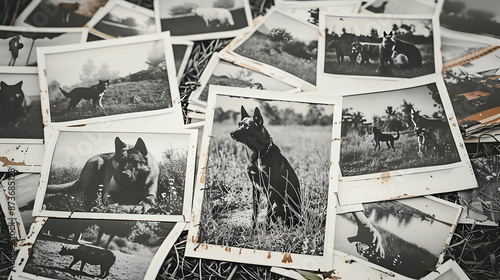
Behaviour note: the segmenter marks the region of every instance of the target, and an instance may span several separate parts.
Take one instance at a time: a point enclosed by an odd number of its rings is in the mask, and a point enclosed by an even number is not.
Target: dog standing
[[[391,148],[395,151],[395,149],[394,142],[399,139],[400,135],[399,131],[397,131],[397,135],[395,138],[393,135],[389,134],[385,134],[380,131],[377,127],[373,127],[374,140],[376,141],[375,150],[376,150],[378,146],[379,152],[381,148],[380,142],[386,142],[388,149],[392,149]]]
[[[245,144],[249,151],[248,155],[250,163],[247,169],[248,174],[253,186],[253,212],[252,219],[254,228],[256,227],[260,197],[260,188],[267,197],[269,207],[275,207],[267,210],[267,220],[277,221],[278,217],[289,226],[297,225],[300,220],[301,214],[301,202],[299,181],[296,174],[286,158],[282,155],[280,150],[273,142],[268,132],[263,124],[263,119],[260,110],[256,107],[253,116],[249,116],[243,106],[241,106],[241,120],[237,129],[230,132],[231,137],[236,141]]]
[[[86,263],[94,265],[100,265],[100,274],[96,276],[103,279],[107,277],[110,273],[109,271],[115,262],[116,261],[116,257],[112,251],[96,246],[82,244],[75,247],[63,246],[59,252],[61,256],[65,255],[69,255],[73,256],[72,262],[68,265],[67,269],[71,269],[71,267],[79,261],[81,261],[80,270],[82,272],[86,264]]]
[[[424,117],[420,115],[420,111],[417,111],[412,108],[410,112],[411,112],[411,120],[414,125],[414,129],[418,134],[420,130],[421,131],[425,131],[425,134],[420,133],[420,135],[429,138],[435,145],[438,150],[439,154],[444,154],[444,145],[447,143],[453,142],[453,139],[448,123],[442,120],[436,119],[431,119]]]
[[[104,111],[104,108],[102,104],[102,100],[105,92],[109,84],[109,80],[100,80],[99,78],[99,83],[90,87],[79,87],[75,88],[69,92],[67,92],[60,87],[59,88],[62,93],[65,97],[70,99],[70,102],[68,106],[67,112],[69,112],[76,107],[79,102],[83,99],[92,100],[94,108],[97,107],[97,103]]]

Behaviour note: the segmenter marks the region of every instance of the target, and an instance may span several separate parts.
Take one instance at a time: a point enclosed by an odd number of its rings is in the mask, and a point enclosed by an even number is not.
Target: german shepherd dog
[[[359,55],[361,57],[360,64],[362,65],[370,62],[370,59],[374,63],[379,62],[379,67],[384,69],[390,66],[394,65],[392,58],[394,44],[392,31],[389,33],[383,32],[382,42],[380,44],[362,43],[356,41],[352,42],[351,47],[351,52],[350,56],[351,64],[353,67]]]
[[[99,83],[90,87],[79,87],[75,88],[69,92],[67,92],[60,87],[59,88],[62,93],[65,97],[70,99],[70,102],[68,106],[67,112],[69,112],[76,107],[79,102],[83,99],[92,100],[94,108],[97,107],[97,103],[104,111],[104,108],[102,104],[102,100],[105,92],[109,84],[109,80],[100,80],[99,78]]]
[[[64,190],[74,189],[75,190],[83,190],[86,211],[90,211],[95,201],[99,189],[99,185],[103,185],[101,200],[104,205],[117,203],[121,205],[139,205],[134,211],[145,213],[150,209],[151,205],[155,205],[157,200],[158,177],[159,173],[159,165],[148,151],[144,142],[141,138],[138,138],[134,146],[125,144],[119,137],[115,137],[115,152],[96,155],[89,159],[85,164],[80,174],[79,178],[75,181],[59,185],[48,185],[47,190],[48,193],[58,193]]]
[[[390,151],[391,147],[394,151],[395,150],[394,141],[398,140],[400,136],[399,130],[398,132],[397,130],[397,135],[395,138],[393,135],[389,134],[385,134],[380,131],[377,127],[373,127],[374,140],[376,141],[375,150],[376,150],[378,146],[379,152],[381,148],[380,142],[386,142],[387,146]]]
[[[414,129],[417,133],[420,131],[425,131],[425,134],[420,133],[420,137],[424,136],[430,139],[432,143],[434,143],[439,153],[442,154],[444,153],[444,145],[447,143],[453,142],[453,140],[450,129],[448,123],[442,120],[438,119],[431,119],[421,116],[419,110],[417,111],[412,108],[410,112],[411,114],[411,119],[414,125]]]
[[[267,213],[267,220],[278,221],[278,217],[289,226],[293,226],[299,223],[301,215],[301,206],[300,187],[298,178],[292,167],[287,160],[282,154],[279,148],[273,142],[267,130],[264,126],[264,122],[260,110],[256,107],[253,116],[249,116],[244,107],[241,105],[241,120],[238,125],[238,128],[230,132],[231,137],[236,141],[245,144],[248,149],[247,154],[250,161],[247,170],[248,175],[252,183],[253,189],[253,216],[252,214],[253,227],[256,228],[261,190],[267,197],[269,207]]]
[[[112,251],[96,246],[81,244],[82,245],[70,246],[63,246],[59,252],[59,256],[68,255],[74,256],[72,262],[68,265],[67,269],[69,269],[79,261],[81,261],[80,267],[80,271],[82,271],[87,263],[94,265],[100,265],[100,274],[96,276],[102,279],[106,278],[110,274],[109,270],[112,267],[116,260],[116,257]]]

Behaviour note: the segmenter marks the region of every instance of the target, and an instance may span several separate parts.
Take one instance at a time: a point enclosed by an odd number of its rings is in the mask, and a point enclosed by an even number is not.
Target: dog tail
[[[75,188],[77,184],[76,185],[77,180],[73,180],[75,181],[67,182],[69,183],[57,184],[47,185],[47,193],[54,193],[52,194],[59,193],[65,191],[74,189]]]
[[[394,139],[394,140],[398,140],[400,136],[399,130],[398,132],[397,130],[397,135]]]
[[[59,88],[62,93],[66,98],[70,98],[69,93],[64,90],[60,87]]]

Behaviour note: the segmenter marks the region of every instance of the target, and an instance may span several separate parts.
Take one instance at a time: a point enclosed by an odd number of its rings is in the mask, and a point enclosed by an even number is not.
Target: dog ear
[[[134,147],[134,148],[140,152],[144,155],[147,155],[148,152],[145,144],[143,140],[141,139],[143,138],[138,138],[136,143]]]
[[[117,152],[122,150],[122,149],[126,148],[126,144],[118,137],[116,137],[115,140],[115,151]]]
[[[254,114],[253,119],[256,124],[260,126],[264,125],[263,124],[263,119],[260,111],[258,107],[256,107],[254,111]]]
[[[384,37],[388,35],[387,34],[384,30],[383,35]]]
[[[1,81],[0,82],[0,88],[7,86],[7,84],[5,82]]]
[[[242,120],[247,117],[249,117],[249,115],[243,106],[242,104],[241,109],[241,120]]]

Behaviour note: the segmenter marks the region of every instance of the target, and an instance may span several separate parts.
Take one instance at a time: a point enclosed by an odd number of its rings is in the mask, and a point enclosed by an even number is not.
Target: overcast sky
[[[195,5],[199,7],[213,7],[214,3],[218,1],[219,0],[170,0],[166,1],[158,1],[160,7],[159,11],[160,15],[160,18],[168,18],[172,17],[172,13],[171,15],[170,10],[172,7],[181,6],[188,6]],[[245,6],[243,0],[234,0],[235,5],[230,9],[237,9]]]
[[[428,88],[423,86],[413,88],[379,93],[374,93],[348,96],[343,98],[343,108],[352,108],[351,112],[355,112],[359,111],[363,113],[368,123],[373,122],[372,116],[374,115],[381,116],[386,115],[385,110],[388,106],[393,106],[393,109],[397,109],[401,112],[401,106],[404,100],[413,104],[416,110],[421,110],[421,114],[430,116],[438,110],[433,106],[435,102],[429,93],[430,92]]]
[[[46,55],[46,60],[47,78],[49,83],[53,80],[57,80],[63,86],[71,86],[80,82],[80,77],[83,65],[87,63],[90,58],[93,62],[98,69],[104,63],[108,64],[110,72],[118,71],[120,77],[124,77],[128,75],[148,68],[148,52],[153,49],[154,44],[160,44],[161,48],[158,47],[154,49],[163,49],[163,40],[156,41],[130,44],[118,46],[104,47],[51,54]]]
[[[316,26],[309,24],[303,22],[288,15],[279,12],[275,12],[267,18],[259,28],[258,30],[262,33],[267,35],[274,28],[285,28],[289,32],[290,32],[294,39],[297,39],[306,43],[307,44],[314,40],[318,41],[319,32]]]

